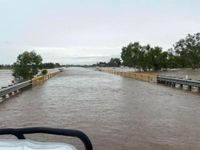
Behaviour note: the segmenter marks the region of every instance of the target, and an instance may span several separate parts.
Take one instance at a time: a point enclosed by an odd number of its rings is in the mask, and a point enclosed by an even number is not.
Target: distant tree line
[[[12,65],[7,64],[3,65],[5,64],[0,64],[0,69],[11,69],[12,67]]]
[[[83,68],[96,67],[97,65],[98,64],[93,64],[91,65],[87,64],[89,65],[83,64],[84,65],[76,64],[77,65],[73,64],[69,64],[67,65],[62,65],[62,67],[85,67]]]
[[[111,58],[109,62],[108,63],[106,62],[99,62],[95,65],[97,66],[102,67],[120,67],[121,65],[121,60],[118,58]]]
[[[131,43],[124,47],[123,46],[121,54],[122,64],[125,66],[137,68],[137,69],[146,71],[149,70],[158,70],[170,68],[191,68],[195,69],[200,67],[200,33],[197,33],[193,35],[188,34],[185,38],[180,40],[176,43],[175,44],[173,48],[168,50],[169,51],[163,51],[162,47],[156,46],[158,47],[152,47],[149,45],[141,45],[139,42]]]
[[[49,63],[44,63],[42,64],[42,68],[47,69],[51,69],[60,67],[62,66],[58,63],[57,63],[47,62]]]

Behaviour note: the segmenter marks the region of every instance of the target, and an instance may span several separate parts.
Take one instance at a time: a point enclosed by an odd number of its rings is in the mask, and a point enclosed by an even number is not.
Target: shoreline
[[[159,84],[161,84],[172,87],[173,88],[177,88],[185,90],[189,90],[192,92],[200,92],[200,81],[196,80],[189,79],[188,76],[188,74],[186,78],[181,78],[177,76],[170,76],[162,75],[158,73],[148,72],[138,72],[126,71],[120,70],[122,71],[117,71],[116,69],[110,68],[99,68],[98,70],[103,72],[110,73],[112,74],[121,76],[127,78],[131,78],[137,80],[154,83]],[[186,69],[181,69],[181,71],[184,71],[188,69]],[[200,71],[199,69],[198,72]]]
[[[195,70],[191,68],[180,68],[170,69],[158,71],[138,71],[138,70],[134,68],[122,67],[98,67],[98,69],[111,69],[115,71],[126,72],[142,73],[162,75],[172,77],[182,78],[185,79],[200,80],[200,69],[195,69]]]

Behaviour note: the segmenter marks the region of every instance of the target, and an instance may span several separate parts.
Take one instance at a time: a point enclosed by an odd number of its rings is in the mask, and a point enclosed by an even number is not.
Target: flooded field
[[[68,68],[66,71],[51,79],[45,83],[22,93],[0,104],[0,127],[19,127],[42,126],[65,128],[79,129],[85,132],[91,139],[95,150],[170,150],[177,150],[200,149],[200,95],[167,87],[135,80],[82,68]],[[55,136],[43,136],[39,135],[32,138],[36,139],[55,140]],[[70,142],[77,144],[81,148],[80,142],[69,139]],[[62,137],[57,139],[65,141]]]
[[[13,79],[12,73],[11,70],[0,70],[0,88],[4,86],[7,86],[11,84]]]

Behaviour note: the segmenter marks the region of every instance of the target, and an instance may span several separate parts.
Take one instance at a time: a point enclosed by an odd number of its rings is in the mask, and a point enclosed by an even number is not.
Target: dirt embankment
[[[155,73],[155,74],[168,76],[177,77],[190,79],[195,80],[200,80],[200,69],[196,69],[186,68],[184,69],[169,69],[166,71],[160,71],[152,72],[150,73]],[[138,72],[138,70],[133,68],[123,67],[116,67],[118,68],[114,67],[112,68],[110,67],[108,68],[104,67],[104,69],[112,69],[116,71],[127,72]],[[144,73],[149,73],[148,71]]]

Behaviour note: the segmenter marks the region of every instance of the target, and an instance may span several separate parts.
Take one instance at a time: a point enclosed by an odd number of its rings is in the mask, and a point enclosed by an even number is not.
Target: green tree
[[[19,78],[25,80],[30,79],[34,77],[35,74],[36,76],[39,70],[42,66],[42,57],[34,52],[34,51],[29,52],[25,51],[25,52],[21,54],[17,57],[17,61],[14,63],[13,68],[13,75],[17,78]]]
[[[139,68],[141,67],[140,64],[141,59],[142,61],[141,55],[143,58],[142,54],[143,56],[143,47],[138,43],[140,42],[136,42],[134,43],[130,43],[127,47],[123,47],[122,50],[121,57],[123,61],[123,65],[131,67]]]
[[[168,55],[169,55],[167,51],[165,51],[161,53],[161,68],[167,69],[168,67]]]
[[[131,49],[128,47],[123,47],[122,50],[121,57],[123,61],[123,65],[125,66],[132,67],[133,65],[132,60]]]
[[[62,66],[58,63],[48,62],[49,63],[44,63],[42,64],[42,68],[49,69],[58,68],[56,67],[60,67]]]
[[[45,75],[49,72],[45,69],[41,71],[42,76],[43,75]]]
[[[156,71],[162,69],[163,66],[165,66],[166,61],[167,63],[166,59],[167,61],[167,57],[166,53],[162,53],[162,48],[160,47],[149,48],[151,47],[149,46],[146,58],[146,60],[148,64],[148,68],[151,69],[155,70]]]
[[[121,65],[121,60],[118,58],[111,58],[110,62],[108,64],[109,67],[120,67]]]
[[[148,51],[150,47],[149,45],[145,46],[142,46],[139,53],[138,62],[138,68],[144,70],[142,71],[146,71],[150,69],[152,68],[149,66],[151,66],[148,61]]]
[[[107,67],[109,65],[105,62],[97,62],[97,66],[102,67]]]
[[[179,61],[183,68],[184,67],[190,67],[194,69],[200,67],[200,33],[193,34],[195,35],[188,34],[186,38],[184,39],[179,40],[174,46],[174,48],[179,57]]]
[[[136,68],[140,70],[146,71],[147,70],[155,70],[155,71],[159,70],[163,68],[167,69],[168,67],[168,62],[169,57],[168,52],[163,52],[161,47],[151,47],[150,45],[142,46],[137,42],[133,43],[130,43],[127,47],[123,47],[121,55],[121,57],[123,61],[123,65]]]
[[[181,66],[179,60],[179,55],[178,57],[173,49],[170,49],[166,52],[168,53],[167,58],[167,68],[171,68],[169,69],[176,68],[180,68]]]

